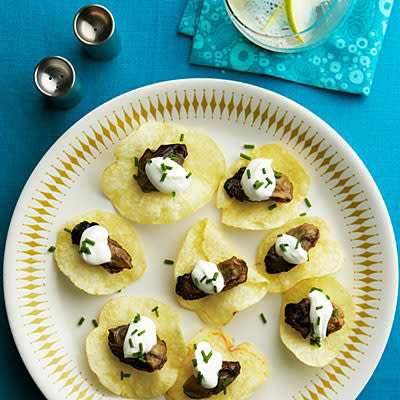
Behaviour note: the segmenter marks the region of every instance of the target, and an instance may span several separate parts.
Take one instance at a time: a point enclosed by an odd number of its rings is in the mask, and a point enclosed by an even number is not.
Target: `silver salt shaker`
[[[79,103],[83,96],[83,86],[72,65],[67,59],[59,56],[51,56],[43,59],[38,63],[34,71],[34,82],[37,88],[42,94],[56,105],[63,108],[69,108],[74,106]]]

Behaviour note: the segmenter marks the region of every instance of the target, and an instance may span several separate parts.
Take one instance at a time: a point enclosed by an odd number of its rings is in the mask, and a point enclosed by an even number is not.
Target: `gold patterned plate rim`
[[[283,144],[302,162],[310,173],[312,182],[310,196],[313,206],[308,212],[326,219],[345,248],[346,265],[336,276],[351,291],[357,307],[357,318],[351,335],[336,359],[325,368],[315,369],[302,365],[280,342],[278,334],[280,295],[268,295],[261,302],[237,315],[226,328],[239,343],[248,340],[260,347],[269,361],[270,375],[266,384],[256,390],[250,399],[261,400],[270,392],[277,398],[310,400],[323,399],[355,399],[373,372],[382,354],[390,332],[396,307],[398,283],[397,254],[392,226],[383,200],[375,183],[363,163],[347,143],[328,125],[309,111],[285,97],[261,88],[237,82],[211,79],[188,79],[159,83],[134,90],[109,101],[88,114],[69,129],[56,141],[35,168],[21,193],[10,224],[4,259],[4,291],[8,318],[17,347],[27,368],[47,399],[110,399],[115,397],[100,385],[88,366],[83,350],[85,337],[91,328],[91,323],[110,296],[90,296],[78,290],[58,270],[47,248],[55,242],[56,233],[67,219],[93,208],[114,210],[101,191],[100,182],[103,169],[114,160],[113,151],[117,143],[139,125],[150,120],[169,121],[198,128],[215,139],[225,154],[228,166],[235,161],[244,143],[262,144],[272,142]],[[245,232],[222,226],[213,199],[208,205],[175,224],[163,226],[133,225],[145,249],[147,270],[141,279],[122,290],[122,294],[152,296],[179,309],[183,322],[182,326],[186,340],[205,325],[194,314],[179,307],[172,290],[172,271],[163,264],[163,258],[175,258],[182,240],[190,226],[206,216],[210,217],[239,251],[253,264],[258,245],[264,236],[263,232]],[[268,317],[268,324],[261,324],[259,316],[262,311]],[[85,313],[86,323],[77,328],[76,321]],[[166,240],[172,227],[175,233],[173,241]],[[155,272],[160,279],[154,281]]]

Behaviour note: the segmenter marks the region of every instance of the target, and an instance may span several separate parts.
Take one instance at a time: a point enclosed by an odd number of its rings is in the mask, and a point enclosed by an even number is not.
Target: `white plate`
[[[337,277],[351,292],[357,305],[357,318],[354,330],[339,356],[327,368],[317,369],[304,366],[280,343],[278,327],[281,296],[268,294],[260,303],[237,315],[226,328],[236,339],[236,343],[251,341],[263,350],[271,369],[267,383],[257,389],[251,398],[255,400],[269,398],[282,399],[354,399],[364,386],[379,361],[391,328],[396,304],[398,280],[396,248],[392,228],[385,205],[373,180],[359,158],[335,131],[309,111],[281,96],[263,89],[231,81],[203,79],[194,79],[160,83],[132,91],[110,101],[88,114],[67,131],[48,151],[29,178],[16,207],[8,233],[4,264],[4,285],[8,316],[17,347],[32,377],[48,399],[108,399],[116,397],[100,385],[88,366],[84,349],[85,339],[100,309],[111,296],[91,296],[77,289],[57,268],[48,247],[55,243],[57,231],[71,218],[91,209],[113,210],[112,205],[102,193],[100,183],[103,169],[114,161],[113,150],[116,144],[142,122],[153,119],[170,121],[198,128],[215,139],[226,156],[227,166],[236,160],[244,143],[264,144],[277,141],[291,150],[310,172],[312,184],[309,196],[313,206],[305,211],[325,218],[345,249],[347,262]],[[175,259],[185,234],[191,225],[208,215],[252,265],[255,261],[256,250],[264,234],[260,232],[248,232],[221,226],[218,213],[213,199],[208,205],[177,223],[160,226],[132,224],[138,233],[146,254],[147,268],[142,278],[124,289],[121,293],[155,297],[179,309],[185,338],[189,338],[204,325],[194,313],[179,307],[174,294],[172,266],[162,264],[165,258]],[[264,326],[258,316],[263,311],[269,322]],[[79,328],[77,322],[82,315],[87,319]]]

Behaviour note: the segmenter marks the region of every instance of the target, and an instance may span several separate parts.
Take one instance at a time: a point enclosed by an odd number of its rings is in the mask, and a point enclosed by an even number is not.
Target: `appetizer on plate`
[[[302,217],[291,220],[284,225],[269,232],[259,247],[256,262],[257,270],[270,281],[269,292],[274,293],[282,293],[294,286],[298,282],[310,278],[315,278],[335,273],[343,267],[344,261],[344,252],[340,244],[333,239],[333,235],[325,221],[318,217]]]
[[[268,373],[267,361],[260,350],[252,344],[244,343],[234,348],[234,340],[229,333],[219,328],[206,328],[196,334],[187,345],[188,353],[180,369],[178,378],[175,384],[166,394],[166,400],[178,400],[201,399],[207,398],[218,399],[243,400],[250,396],[256,387],[262,384],[266,381]]]
[[[177,221],[206,204],[213,196],[225,171],[225,161],[222,153],[214,141],[209,137],[193,129],[165,122],[151,122],[141,126],[128,137],[122,141],[115,151],[117,162],[106,168],[103,174],[102,187],[105,194],[111,201],[120,214],[134,222],[161,224]]]
[[[229,170],[221,182],[217,195],[217,207],[222,209],[222,223],[231,226],[249,230],[259,230],[270,229],[283,224],[297,213],[308,192],[310,184],[310,177],[301,164],[282,146],[275,144],[269,144],[253,150],[246,154],[241,153],[240,158]]]
[[[133,228],[120,217],[110,212],[94,210],[73,219],[65,224],[58,234],[55,253],[55,260],[60,270],[79,288],[90,294],[102,295],[115,293],[141,277],[146,267],[143,250],[136,233]]]
[[[98,326],[90,332],[86,340],[86,351],[90,368],[97,376],[99,380],[104,386],[115,394],[130,398],[151,398],[161,396],[174,385],[187,351],[180,328],[180,315],[173,308],[154,299],[129,296],[125,296],[112,299],[105,304],[100,313],[98,320]]]
[[[352,330],[355,318],[355,306],[349,291],[331,276],[318,279],[308,279],[299,283],[284,294],[282,302],[280,322],[280,338],[285,345],[301,362],[314,367],[323,367],[331,362],[341,350]]]
[[[234,314],[249,307],[262,299],[267,294],[269,282],[253,269],[248,267],[246,262],[238,256],[237,252],[218,230],[213,223],[206,218],[192,226],[187,235],[178,256],[174,271],[176,284],[175,289],[178,301],[184,307],[194,311],[207,323],[214,325],[224,325],[230,322]]]

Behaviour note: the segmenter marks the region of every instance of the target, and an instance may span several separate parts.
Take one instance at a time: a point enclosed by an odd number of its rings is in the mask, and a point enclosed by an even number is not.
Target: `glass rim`
[[[255,34],[268,38],[277,39],[287,39],[296,38],[300,35],[307,33],[314,29],[318,26],[329,16],[339,3],[339,0],[334,0],[334,2],[326,13],[315,23],[306,29],[300,32],[283,35],[270,35],[257,30],[253,29],[243,22],[237,15],[233,10],[230,3],[229,4],[230,0],[224,0],[224,2],[229,14],[234,18],[236,22],[244,28]],[[353,3],[353,0],[350,2]]]

